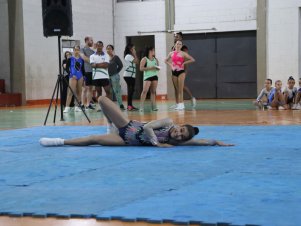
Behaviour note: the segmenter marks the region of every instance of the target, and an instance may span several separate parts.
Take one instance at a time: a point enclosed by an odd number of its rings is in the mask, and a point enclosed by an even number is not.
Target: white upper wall
[[[151,32],[144,35],[154,35],[155,37],[156,56],[161,64],[162,68],[159,73],[159,79],[157,91],[157,94],[167,94],[167,82],[166,73],[167,75],[166,67],[164,63],[164,60],[166,56],[166,33],[154,33],[150,31],[160,31],[165,30],[165,0],[152,0],[154,1],[136,2],[137,1],[116,3],[115,18],[115,46],[116,54],[120,56],[121,59],[123,59],[123,52],[125,48],[127,36],[139,36],[138,31],[145,32]],[[122,84],[122,89],[123,93],[126,93],[126,87],[125,82],[121,78]],[[120,74],[122,76],[123,74],[123,70]]]
[[[50,99],[54,88],[58,73],[58,44],[57,37],[51,37],[45,38],[43,35],[43,29],[42,16],[41,1],[33,0],[23,0],[24,32],[25,56],[25,69],[26,91],[26,100],[46,99]],[[101,4],[96,0],[83,1],[81,0],[72,0],[73,22],[73,31],[74,35],[70,39],[80,40],[83,45],[85,35],[92,35],[95,40],[101,40],[105,43],[111,43],[113,40],[113,28],[112,5],[112,0],[101,0]],[[64,40],[70,37],[62,37]]]
[[[216,32],[237,31],[252,30],[256,30],[256,14],[257,0],[188,0],[175,0],[175,30],[189,30],[206,29],[217,28]],[[211,32],[213,31],[207,30],[206,32]],[[200,33],[200,31],[196,31],[196,33]]]
[[[268,0],[267,21],[267,77],[270,77],[274,81],[280,79],[283,83],[283,87],[284,87],[289,76],[294,76],[296,80],[296,78],[300,77],[300,22],[300,14],[301,0]]]

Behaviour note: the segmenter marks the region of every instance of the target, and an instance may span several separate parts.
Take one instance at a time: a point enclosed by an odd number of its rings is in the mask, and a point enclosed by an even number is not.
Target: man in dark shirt
[[[86,110],[92,109],[90,110],[93,110],[95,109],[91,104],[93,88],[92,69],[92,67],[90,63],[90,57],[93,53],[94,55],[94,50],[92,49],[93,45],[93,38],[90,36],[86,36],[85,39],[85,45],[81,50],[81,56],[84,61],[85,77],[85,82],[84,93],[86,93],[86,98],[84,96],[82,99],[84,106],[85,104]]]

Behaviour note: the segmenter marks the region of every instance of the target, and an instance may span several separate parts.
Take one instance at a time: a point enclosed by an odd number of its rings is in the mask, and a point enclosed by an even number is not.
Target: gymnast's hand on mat
[[[219,146],[234,146],[234,144],[228,144],[220,141],[216,141],[216,145]]]
[[[173,147],[175,146],[167,143],[159,143],[155,146],[160,147],[167,148],[171,147]]]

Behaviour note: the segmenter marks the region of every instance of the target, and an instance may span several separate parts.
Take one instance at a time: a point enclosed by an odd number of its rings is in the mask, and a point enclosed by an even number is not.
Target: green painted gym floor
[[[24,107],[0,107],[0,130],[9,129],[13,129],[29,127],[35,126],[39,126],[43,125],[45,120],[48,107],[47,105],[34,107],[36,106]],[[191,106],[190,101],[185,101],[186,109],[187,112],[191,111],[214,110],[212,111],[233,110],[255,110],[251,100],[197,100],[197,106],[193,109]],[[175,103],[172,101],[158,101],[157,104],[158,108],[158,112],[150,112],[150,104],[148,100],[145,104],[145,109],[144,113],[139,112],[128,112],[133,117],[137,116],[141,117],[141,114],[152,116],[152,114],[160,116],[161,112],[168,116],[169,112],[176,112],[168,108]],[[60,121],[60,109],[58,106],[57,110],[56,121],[55,125],[64,125],[70,123],[84,124],[89,125],[87,120],[82,112],[71,112],[67,114],[63,114],[64,121]],[[94,110],[92,111],[87,111],[87,115],[92,122],[103,119],[103,114]],[[47,121],[47,125],[53,125],[54,115],[54,105],[52,105],[50,113]],[[139,103],[138,101],[133,104],[137,107],[139,107]]]

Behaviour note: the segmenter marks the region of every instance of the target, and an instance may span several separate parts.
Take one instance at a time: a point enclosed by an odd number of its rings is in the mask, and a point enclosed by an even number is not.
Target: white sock
[[[42,146],[63,146],[64,144],[64,139],[58,138],[41,138],[39,141]]]

